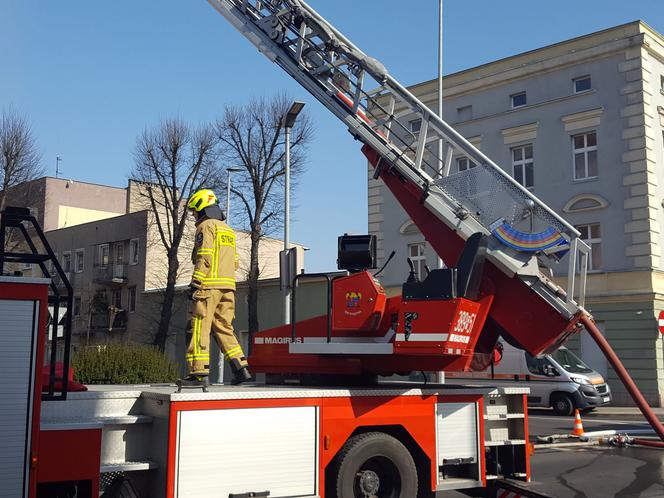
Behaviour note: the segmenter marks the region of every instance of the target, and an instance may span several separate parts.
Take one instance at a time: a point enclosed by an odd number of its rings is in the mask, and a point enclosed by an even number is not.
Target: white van
[[[527,404],[532,407],[552,407],[557,415],[572,415],[575,409],[588,410],[610,403],[612,399],[611,391],[601,375],[587,366],[584,362],[564,346],[551,354],[534,357],[525,351],[514,347],[501,340],[504,347],[502,360],[496,365],[482,372],[445,372],[445,383],[487,384],[504,386],[509,385],[517,385],[531,388]]]

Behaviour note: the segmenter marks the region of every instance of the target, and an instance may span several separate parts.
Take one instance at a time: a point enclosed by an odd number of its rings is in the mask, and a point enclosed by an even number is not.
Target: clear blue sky
[[[244,103],[251,97],[287,90],[293,98],[305,100],[316,124],[316,137],[310,152],[309,168],[297,191],[291,238],[312,248],[307,257],[307,271],[335,269],[336,236],[345,232],[366,233],[366,164],[357,144],[335,118],[260,54],[203,0],[115,0],[111,2],[84,1],[0,0],[0,108],[11,105],[29,117],[49,174],[53,175],[56,155],[61,155],[64,176],[78,180],[125,186],[130,168],[136,135],[145,127],[155,125],[161,118],[176,115],[192,122],[214,119],[226,103]],[[640,18],[664,33],[664,0],[445,0],[445,73],[449,73]],[[418,1],[372,0],[311,1],[312,5],[367,53],[381,60],[401,83],[411,84],[436,77],[437,0]]]

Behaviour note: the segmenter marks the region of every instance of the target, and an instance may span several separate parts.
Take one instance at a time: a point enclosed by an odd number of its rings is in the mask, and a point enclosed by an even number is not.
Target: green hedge
[[[179,378],[179,367],[167,358],[158,348],[143,345],[115,343],[84,348],[74,353],[72,363],[74,370],[75,379],[85,384],[129,384],[170,383]]]

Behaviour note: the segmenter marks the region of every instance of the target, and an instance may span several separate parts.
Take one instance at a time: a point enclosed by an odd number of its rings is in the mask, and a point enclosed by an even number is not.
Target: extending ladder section
[[[568,319],[582,309],[584,301],[588,246],[579,239],[579,232],[475,147],[392,77],[381,62],[366,55],[307,4],[299,0],[208,0],[208,2],[269,59],[279,65],[343,122],[352,135],[376,151],[385,167],[394,168],[398,173],[421,189],[423,202],[430,212],[465,239],[475,232],[492,234],[488,257],[491,262],[510,277],[517,277]],[[539,271],[540,263],[545,265],[568,254],[567,289],[563,289]],[[451,172],[452,157],[459,154],[468,157],[475,167],[459,172]],[[407,123],[419,121],[419,130],[411,130]]]

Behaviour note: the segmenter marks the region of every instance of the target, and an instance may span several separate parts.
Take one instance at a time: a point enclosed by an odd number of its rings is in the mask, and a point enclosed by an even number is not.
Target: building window
[[[424,251],[425,249],[425,245],[424,241],[419,243],[409,244],[408,247],[408,251],[409,257],[412,262],[414,266],[415,273],[418,280],[422,280],[425,275],[426,256]]]
[[[74,296],[73,307],[74,311],[73,316],[78,318],[81,314],[81,296]]]
[[[457,108],[457,119],[459,122],[468,121],[472,119],[472,105],[468,105],[470,106],[465,106]]]
[[[532,144],[512,148],[512,154],[513,176],[516,181],[528,189],[532,189],[534,186],[534,171],[533,148]]]
[[[71,272],[71,252],[67,251],[68,252],[63,252],[62,259],[62,268],[65,273]]]
[[[420,132],[421,128],[422,121],[420,118],[409,121],[409,129],[411,133],[416,134]]]
[[[109,258],[110,250],[109,244],[103,244],[99,245],[99,266],[104,267],[108,266],[109,262]]]
[[[591,250],[588,259],[588,270],[597,270],[601,269],[602,265],[601,239],[600,224],[598,223],[593,223],[591,224],[578,225],[575,227],[580,233],[580,239],[590,246]]]
[[[594,194],[579,194],[568,201],[563,208],[563,212],[567,213],[574,212],[581,212],[595,210],[604,208],[608,206],[609,202],[601,196]]]
[[[75,269],[76,273],[82,273],[84,270],[84,249],[77,249],[75,252]]]
[[[591,89],[591,77],[588,75],[573,79],[574,93],[579,93],[587,91]]]
[[[136,288],[135,286],[133,287],[129,287],[128,292],[128,310],[131,314],[131,312],[135,312],[136,308]]]
[[[572,141],[574,157],[574,180],[594,178],[598,177],[597,141],[597,136],[595,131],[587,133],[576,135],[572,137]]]
[[[476,167],[476,164],[469,160],[469,158],[465,157],[460,157],[456,159],[457,171],[462,172]]]
[[[116,246],[116,263],[121,264],[125,263],[124,262],[124,244],[119,242]]]
[[[510,97],[512,108],[516,108],[524,106],[527,104],[527,99],[526,92],[521,92],[519,93],[510,95]]]
[[[122,309],[122,289],[116,289],[112,291],[112,302],[111,304],[115,307],[119,309]]]
[[[139,239],[131,239],[129,245],[129,265],[137,265],[139,258]]]

